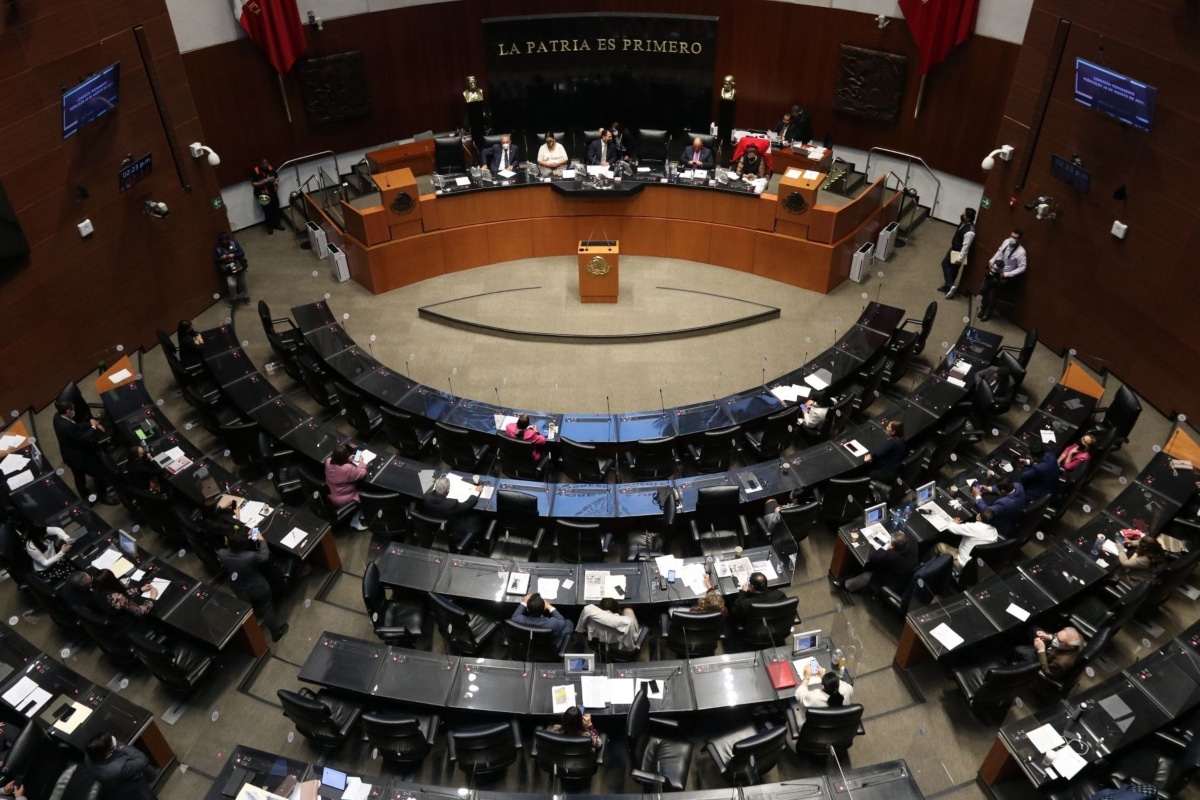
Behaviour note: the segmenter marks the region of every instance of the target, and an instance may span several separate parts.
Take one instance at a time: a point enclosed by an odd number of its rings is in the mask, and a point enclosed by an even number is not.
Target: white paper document
[[[6,476],[22,469],[29,463],[30,459],[18,453],[11,453],[2,460],[0,460],[0,468]]]
[[[1006,608],[1006,612],[1021,621],[1025,621],[1029,618],[1030,613],[1013,602]]]
[[[467,177],[459,177],[455,179],[455,185],[460,186],[470,186],[470,179]]]
[[[237,514],[239,519],[246,525],[252,528],[258,527],[261,523],[271,511],[270,507],[265,503],[258,501],[246,501],[238,510]]]
[[[100,553],[92,562],[92,566],[98,570],[109,569],[117,560],[121,558],[121,553],[115,549],[109,548]]]
[[[767,580],[771,581],[778,578],[778,574],[769,558],[764,560],[751,562],[755,571],[763,573]]]
[[[506,429],[509,424],[513,424],[517,422],[517,417],[511,415],[493,414],[496,431],[502,431]]]
[[[681,567],[677,571],[677,580],[682,581],[687,588],[695,595],[703,595],[708,590],[704,580],[706,572],[702,563],[692,563]]]
[[[1069,780],[1083,769],[1088,766],[1088,762],[1068,745],[1059,749],[1052,754],[1051,765],[1064,779]]]
[[[554,713],[560,714],[570,707],[577,705],[575,686],[570,684],[552,687],[552,709]]]
[[[802,177],[806,180],[816,180],[820,177],[820,173],[814,170],[805,170]]]
[[[577,171],[574,169],[567,169],[563,171],[563,177],[566,179],[572,179],[576,177]]]
[[[448,496],[454,499],[458,502],[463,502],[467,500],[474,494],[476,489],[475,484],[455,474],[451,473],[445,476],[450,482],[450,490]],[[491,498],[494,490],[492,486],[484,486],[479,495],[481,500],[486,500]]]
[[[157,590],[159,598],[163,597],[170,585],[170,581],[165,579],[156,578],[151,581],[151,587]],[[149,590],[145,590],[142,594],[149,597]]]
[[[308,538],[308,533],[299,528],[293,528],[281,541],[282,546],[290,548],[297,548]]]
[[[501,179],[507,180],[513,178],[516,174],[515,172],[509,169],[505,169],[497,172],[497,174]]]
[[[590,571],[585,571],[584,580],[584,585],[583,600],[590,602],[597,602],[604,597],[605,582],[608,574],[606,571]]]
[[[115,385],[133,376],[132,373],[127,369],[123,368],[111,374],[109,377],[110,382]]]
[[[54,696],[26,675],[4,694],[3,699],[27,717],[31,717],[38,713],[45,704]]]
[[[651,169],[650,167],[643,167],[639,166],[638,168],[637,166],[637,172],[640,173],[648,173],[652,170]]]
[[[560,582],[558,578],[553,578],[539,577],[537,581],[537,593],[541,595],[544,599],[553,602],[557,601]]]
[[[68,720],[62,721],[61,719],[53,724],[53,728],[67,734],[71,733],[83,723],[92,713],[92,709],[77,702],[72,702],[71,705],[73,712]]]
[[[586,708],[603,708],[610,702],[609,695],[608,678],[604,676],[580,676],[581,685],[582,703]]]
[[[364,449],[358,452],[359,458],[359,463],[363,466],[369,465],[374,459],[378,457],[378,454],[368,449]]]
[[[804,381],[810,386],[819,391],[823,390],[829,386],[829,382],[815,373],[805,376]]]
[[[793,385],[773,387],[770,391],[776,397],[783,402],[797,402],[802,398],[808,398],[811,394],[811,389],[807,386]]]
[[[953,518],[935,502],[931,501],[919,507],[919,511],[925,514],[925,519],[934,527],[939,531],[945,531],[953,521]]]
[[[947,650],[951,650],[963,643],[964,639],[951,629],[946,623],[942,623],[931,630],[930,634],[942,644]]]
[[[1064,745],[1065,741],[1056,729],[1050,724],[1045,724],[1028,732],[1027,737],[1030,743],[1041,753],[1049,752],[1058,748]]]
[[[754,570],[749,558],[747,557],[742,557],[725,562],[729,567],[730,573],[736,580],[740,586],[748,581],[750,575]]]
[[[683,560],[672,555],[664,555],[655,558],[655,564],[660,575],[665,576],[671,571],[680,571],[683,566]]]
[[[13,434],[5,434],[0,437],[0,450],[10,450],[15,448],[25,441],[26,437]]]
[[[947,376],[946,380],[953,385],[962,388],[966,386],[965,382],[962,380],[953,376]]]
[[[608,699],[610,704],[616,706],[627,705],[631,705],[635,696],[635,682],[633,678],[610,678],[607,682]]]
[[[34,475],[32,470],[25,470],[8,479],[7,483],[10,490],[15,490],[34,481]]]
[[[346,788],[342,795],[342,800],[367,800],[373,787],[368,783],[364,783],[360,778],[348,776]]]
[[[1056,442],[1056,437],[1053,430],[1044,429],[1039,432],[1043,443],[1052,443]]]

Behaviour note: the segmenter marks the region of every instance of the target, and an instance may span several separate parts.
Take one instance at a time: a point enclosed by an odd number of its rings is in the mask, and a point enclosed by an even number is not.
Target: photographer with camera
[[[1026,270],[1027,260],[1026,249],[1020,244],[1024,233],[1018,228],[1014,228],[1010,236],[1000,246],[993,257],[980,292],[981,298],[981,308],[978,316],[980,321],[988,321],[994,313],[998,297],[999,290],[1008,285]]]

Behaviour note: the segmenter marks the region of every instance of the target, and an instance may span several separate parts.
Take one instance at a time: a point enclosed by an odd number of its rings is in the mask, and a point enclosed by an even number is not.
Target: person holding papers
[[[634,612],[631,608],[622,609],[615,598],[607,597],[601,600],[599,605],[589,604],[582,609],[575,631],[584,633],[589,640],[596,640],[624,651],[632,651],[636,649],[636,641],[640,631],[640,626]]]
[[[569,158],[564,147],[558,144],[553,133],[546,133],[544,144],[539,149],[537,156],[537,161],[543,177],[554,175],[561,177]]]
[[[73,570],[72,566],[62,560],[71,549],[71,539],[60,527],[48,527],[34,524],[29,530],[26,542],[26,550],[32,562],[35,573],[45,581],[53,584],[67,578]]]
[[[1078,630],[1072,627],[1067,627],[1053,634],[1036,629],[1032,646],[1020,646],[1016,648],[1016,654],[1019,661],[1028,662],[1036,661],[1040,663],[1042,672],[1052,678],[1056,678],[1070,671],[1086,643]]]
[[[511,438],[528,441],[533,444],[533,456],[535,463],[541,463],[543,459],[549,457],[548,451],[538,449],[546,444],[546,438],[531,425],[527,414],[521,414],[516,421],[508,424],[505,428],[505,433]]]
[[[941,263],[943,282],[935,291],[945,294],[946,298],[950,300],[954,296],[961,268],[967,264],[972,250],[975,237],[975,221],[977,213],[974,208],[966,207],[960,216],[960,222],[953,235],[951,244]]]
[[[972,488],[976,506],[980,512],[988,510],[993,511],[993,523],[1001,536],[1006,538],[1011,536],[1027,503],[1024,487],[1019,483],[1014,483],[1007,478],[1001,478],[994,486],[986,486],[977,483]],[[984,495],[994,495],[996,500],[989,502]]]
[[[621,159],[618,148],[613,141],[613,136],[611,131],[604,129],[600,129],[600,138],[593,141],[589,146],[587,153],[587,165],[592,166],[611,166]]]
[[[720,611],[723,618],[727,618],[729,613],[724,597],[712,583],[707,571],[704,576],[706,591],[699,599],[696,604],[688,610],[692,613],[704,613],[712,611]]]
[[[781,120],[772,127],[771,132],[777,135],[781,141],[788,143],[798,140],[799,126],[794,120],[790,111],[783,114]]]
[[[583,713],[578,706],[570,706],[563,712],[562,722],[549,726],[548,731],[573,736],[586,736],[590,738],[594,749],[600,749],[603,745],[603,739],[593,724],[591,715]]]
[[[261,569],[270,561],[270,554],[257,531],[248,533],[244,528],[239,528],[228,537],[227,544],[215,552],[222,567],[229,576],[231,586],[235,595],[251,604],[256,615],[267,627],[275,643],[290,629],[287,623],[279,624],[276,621],[271,588]]]
[[[103,796],[109,800],[155,800],[156,795],[143,774],[148,764],[148,757],[135,747],[131,748],[118,743],[116,737],[107,731],[98,734],[86,744],[84,766],[103,790]]]
[[[770,177],[770,170],[758,149],[757,145],[752,144],[747,147],[745,152],[737,161],[735,165],[735,172],[740,177],[745,177],[753,179]]]
[[[840,588],[853,593],[862,592],[870,586],[875,592],[885,587],[902,594],[919,564],[919,551],[917,543],[910,535],[903,530],[892,532],[889,544],[884,548],[872,550],[867,559],[862,573],[844,581]],[[838,586],[839,582],[835,580],[834,585]]]
[[[340,508],[350,503],[359,501],[357,482],[366,476],[367,468],[362,463],[362,458],[353,445],[339,445],[325,462],[325,480],[330,493],[330,501],[335,507]],[[368,526],[363,525],[360,511],[355,514],[349,525],[356,530],[367,530]]]
[[[514,171],[520,162],[519,149],[512,143],[510,134],[502,134],[500,143],[487,148],[483,154],[485,166],[494,173],[502,171]]]
[[[939,542],[934,549],[937,554],[950,554],[961,568],[969,562],[971,553],[976,546],[997,541],[1000,536],[992,523],[994,515],[990,509],[979,513],[973,521],[967,522],[961,517],[954,517],[953,523],[949,525],[944,533],[952,534],[961,537],[957,547],[945,542]]]
[[[1047,449],[1039,442],[1033,442],[1030,446],[1030,456],[1019,461],[1024,468],[1018,478],[1025,490],[1027,502],[1031,503],[1045,496],[1056,493],[1060,472],[1055,454]]]
[[[109,489],[100,458],[98,440],[105,429],[96,418],[90,418],[84,423],[77,421],[75,405],[68,400],[59,400],[55,402],[56,414],[52,421],[63,461],[71,470],[80,499],[88,499],[87,477],[91,475],[95,484],[97,501],[109,505],[117,505],[117,500],[108,496]]]
[[[526,595],[510,617],[514,620],[538,628],[548,628],[553,632],[556,646],[560,652],[565,650],[571,639],[574,632],[574,625],[538,593]]]
[[[700,137],[695,137],[690,147],[685,148],[680,158],[681,166],[689,170],[703,169],[710,170],[714,168],[714,158],[711,149],[704,147]]]
[[[786,595],[781,590],[769,587],[766,576],[761,572],[755,572],[750,575],[748,580],[741,588],[732,605],[731,613],[735,621],[740,623],[748,614],[753,603],[758,602],[772,603],[786,599]]]

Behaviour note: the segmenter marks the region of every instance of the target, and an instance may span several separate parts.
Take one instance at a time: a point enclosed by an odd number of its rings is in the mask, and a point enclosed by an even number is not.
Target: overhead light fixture
[[[981,164],[982,169],[986,171],[992,170],[995,166],[997,156],[1004,161],[1010,161],[1014,148],[1012,145],[1004,145],[999,148],[995,149],[984,158]]]
[[[191,154],[194,158],[198,158],[207,153],[207,160],[209,165],[215,167],[220,165],[221,161],[219,156],[209,147],[197,141],[189,145],[189,149]]]

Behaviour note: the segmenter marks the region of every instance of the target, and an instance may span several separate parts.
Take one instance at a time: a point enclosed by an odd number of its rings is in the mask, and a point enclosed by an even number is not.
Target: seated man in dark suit
[[[463,502],[456,501],[448,496],[451,487],[449,478],[443,476],[436,479],[430,490],[421,501],[421,512],[431,517],[446,521],[453,532],[459,532],[464,526],[462,520],[457,519],[465,514],[476,505],[483,488],[482,484],[476,485],[474,494]]]
[[[714,159],[711,149],[704,147],[700,137],[695,137],[691,146],[685,148],[680,158],[681,166],[687,169],[700,169],[711,170],[714,166]]]
[[[992,509],[994,516],[993,523],[1000,535],[1007,538],[1013,534],[1027,503],[1024,487],[1021,483],[1015,483],[1007,478],[1001,478],[994,486],[974,485],[972,489],[977,509],[981,511]],[[995,500],[989,502],[985,496],[995,496]]]
[[[772,132],[778,135],[782,141],[789,142],[795,141],[799,126],[794,122],[790,112],[784,112],[782,119],[773,126]]]
[[[749,577],[748,581],[742,586],[731,607],[731,613],[734,620],[739,623],[745,618],[750,609],[750,605],[755,602],[774,602],[786,599],[786,595],[778,589],[769,587],[765,575],[760,572],[754,572]]]
[[[904,591],[919,563],[919,551],[917,541],[901,529],[891,534],[891,540],[887,546],[881,549],[873,549],[867,559],[862,573],[846,580],[843,585],[846,590],[852,592],[860,592],[871,586],[875,591],[887,587],[900,594]]]
[[[485,164],[492,172],[498,172],[502,170],[515,170],[520,161],[519,148],[512,143],[510,134],[503,134],[500,143],[485,149],[483,156]]]
[[[1020,465],[1024,468],[1019,477],[1019,481],[1024,488],[1027,502],[1031,503],[1057,491],[1058,487],[1060,471],[1054,451],[1047,451],[1041,442],[1033,442],[1030,446],[1030,457],[1020,460]]]
[[[600,138],[593,141],[589,146],[587,153],[587,165],[592,166],[613,166],[621,159],[619,149],[613,141],[612,132],[606,129],[600,129]]]
[[[511,616],[513,620],[538,628],[547,628],[553,631],[555,639],[555,645],[560,651],[564,649],[572,637],[575,626],[537,592],[525,596]]]
[[[996,400],[1011,398],[1015,392],[1015,381],[1007,369],[1001,366],[990,366],[979,373],[979,379],[989,385]]]

